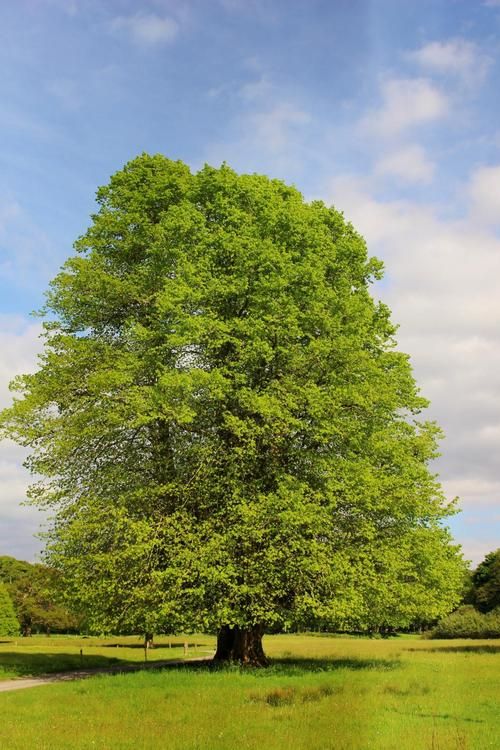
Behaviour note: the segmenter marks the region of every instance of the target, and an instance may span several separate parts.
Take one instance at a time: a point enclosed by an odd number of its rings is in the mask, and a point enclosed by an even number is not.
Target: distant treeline
[[[0,556],[0,580],[10,598],[18,624],[18,628],[24,637],[36,633],[63,633],[80,632],[82,620],[70,612],[63,604],[59,584],[59,577],[56,570],[41,564],[33,564],[7,556]],[[5,613],[5,620],[7,623],[7,612],[8,604],[3,596],[4,605],[0,607]],[[2,635],[13,635],[11,631]],[[9,614],[9,623],[11,618]]]
[[[438,624],[432,631],[432,638],[500,638],[500,548],[488,554],[470,576],[465,585],[463,604],[457,610],[442,620]]]
[[[71,633],[86,632],[85,617],[73,614],[64,604],[58,571],[42,564],[33,564],[7,556],[0,556],[0,636],[14,635],[20,631],[25,637],[35,633]],[[430,635],[434,638],[500,638],[500,548],[487,555],[482,563],[469,574],[464,584],[463,600],[459,608],[436,624],[432,623],[415,622],[407,631],[427,630],[433,625]],[[302,624],[301,630],[308,629],[318,632],[338,630],[333,623],[313,621]],[[358,633],[388,635],[395,633],[394,629],[375,622],[372,627],[366,628]],[[291,627],[287,630],[294,632],[297,628]]]

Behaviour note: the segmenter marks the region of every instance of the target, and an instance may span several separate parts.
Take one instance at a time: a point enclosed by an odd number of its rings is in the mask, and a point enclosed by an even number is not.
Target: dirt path
[[[0,681],[0,693],[57,683],[85,679],[100,674],[118,674],[145,670],[150,669],[178,666],[193,662],[210,662],[211,660],[206,657],[197,657],[181,660],[166,660],[143,663],[100,668],[86,669],[49,674],[34,678],[22,678],[10,680]]]

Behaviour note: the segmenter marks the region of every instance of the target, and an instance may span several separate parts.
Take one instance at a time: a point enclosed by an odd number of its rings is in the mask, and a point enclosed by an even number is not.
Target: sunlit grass
[[[34,636],[30,638],[0,639],[0,681],[19,677],[36,676],[60,671],[112,667],[146,661],[151,662],[164,660],[211,656],[215,641],[214,637],[203,635],[160,637],[156,639],[154,648],[145,652],[142,639],[134,636],[115,636],[108,638],[65,636]]]
[[[403,638],[386,641],[286,635],[266,637],[264,645],[273,662],[268,670],[212,669],[196,665],[112,676],[98,676],[82,681],[48,686],[0,695],[0,747],[4,750],[23,750],[29,746],[42,750],[63,749],[167,748],[174,750],[409,750],[479,750],[500,747],[499,684],[499,644],[491,641],[427,641]],[[99,653],[110,647],[95,642]],[[128,650],[140,656],[140,648]]]

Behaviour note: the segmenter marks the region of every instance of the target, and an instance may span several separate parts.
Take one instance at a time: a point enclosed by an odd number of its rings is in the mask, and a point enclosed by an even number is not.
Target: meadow
[[[403,636],[382,640],[312,635],[278,635],[265,637],[265,648],[272,661],[269,669],[243,670],[236,667],[213,669],[202,663],[114,675],[97,675],[87,679],[0,694],[0,747],[4,750],[56,750],[64,748],[112,750],[126,748],[184,750],[409,750],[479,750],[500,747],[500,678],[498,641],[433,641]],[[0,643],[0,674],[2,679],[32,675],[81,666],[80,647],[84,666],[110,666],[141,661],[145,657],[139,638],[84,639],[36,637]],[[209,635],[158,639],[156,648],[147,659],[176,659],[184,657],[184,642],[189,641],[188,657],[201,657],[209,654],[215,641]]]
[[[204,635],[161,637],[156,640],[155,647],[145,653],[142,639],[134,636],[90,637],[66,636],[35,636],[28,638],[0,639],[0,681],[22,677],[32,677],[70,670],[112,668],[137,664],[147,660],[150,666],[153,661],[177,660],[187,658],[207,657],[212,655],[215,641],[213,637]]]

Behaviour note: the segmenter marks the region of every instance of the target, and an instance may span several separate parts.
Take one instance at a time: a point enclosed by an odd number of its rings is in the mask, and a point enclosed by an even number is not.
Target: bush
[[[500,638],[500,607],[494,610],[485,614],[478,611],[471,605],[466,605],[461,607],[447,617],[440,621],[436,627],[431,631],[431,638],[472,638],[476,639],[485,638]]]

